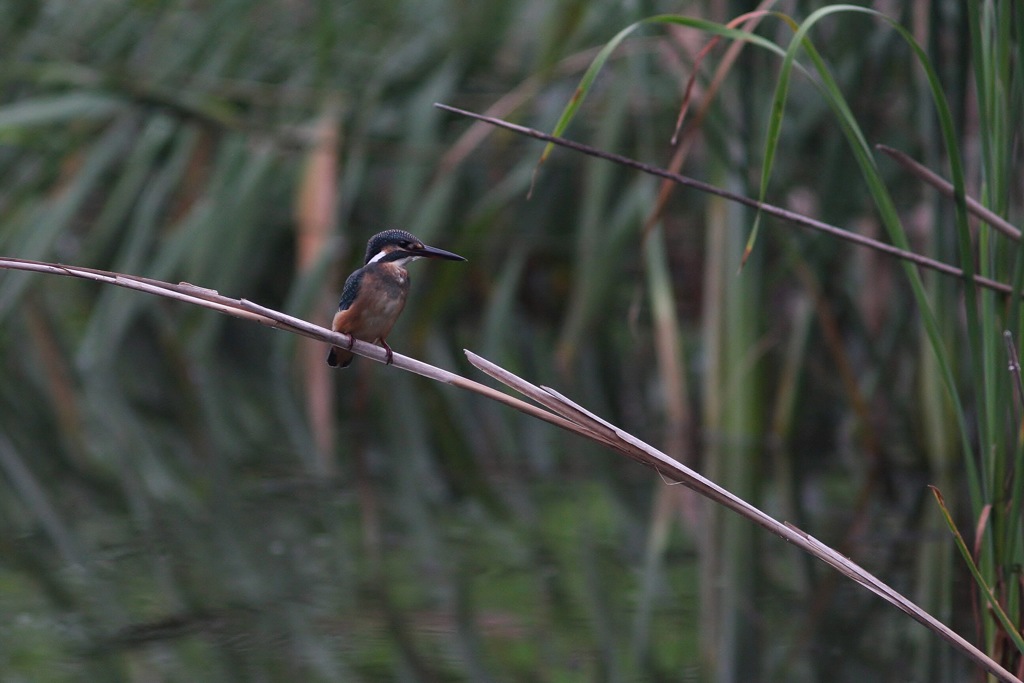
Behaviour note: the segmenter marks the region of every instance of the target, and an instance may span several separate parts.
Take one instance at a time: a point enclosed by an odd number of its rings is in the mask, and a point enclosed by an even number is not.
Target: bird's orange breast
[[[407,270],[391,263],[382,263],[367,265],[360,282],[358,294],[348,309],[336,312],[331,329],[350,334],[359,339],[371,342],[386,338],[405,305],[409,284]]]

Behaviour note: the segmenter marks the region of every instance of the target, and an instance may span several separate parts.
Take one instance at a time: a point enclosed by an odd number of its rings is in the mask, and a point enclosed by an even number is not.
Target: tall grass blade
[[[979,590],[986,598],[989,607],[1007,635],[1019,652],[1024,653],[1024,638],[1006,613],[982,574],[956,525],[941,493],[936,487],[930,486],[932,492],[942,512],[948,527],[953,536],[955,543]]]

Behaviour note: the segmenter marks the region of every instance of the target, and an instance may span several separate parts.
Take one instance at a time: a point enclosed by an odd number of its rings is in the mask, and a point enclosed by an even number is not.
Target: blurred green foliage
[[[924,483],[941,483],[949,500],[961,499],[959,443],[917,323],[914,300],[895,263],[774,223],[761,232],[754,260],[736,272],[752,216],[682,191],[672,196],[648,243],[640,236],[658,188],[655,180],[556,150],[525,199],[541,145],[499,131],[464,139],[469,123],[432,108],[437,100],[551,129],[597,48],[634,20],[675,11],[724,22],[749,9],[748,3],[546,2],[231,0],[0,0],[0,253],[194,283],[326,324],[344,275],[359,263],[367,237],[385,227],[401,227],[470,259],[468,264],[415,263],[410,304],[389,340],[396,350],[472,376],[460,350],[468,347],[539,384],[551,385],[613,422],[730,483],[753,502],[834,544],[963,632],[970,616],[965,597],[952,598],[954,564]],[[919,627],[749,526],[707,524],[707,511],[645,470],[511,411],[362,360],[335,373],[292,336],[145,295],[53,277],[3,271],[0,275],[0,591],[0,667],[4,680],[525,680],[960,680],[964,665]],[[683,86],[707,35],[650,28],[617,49],[566,135],[663,165]],[[861,17],[843,17],[812,35],[871,142],[890,143],[942,169],[930,101],[900,37]],[[872,204],[828,109],[812,86],[793,79],[768,199],[862,232],[879,233]],[[748,47],[719,93],[683,171],[755,196],[778,57]],[[895,19],[922,34],[947,87],[967,147],[973,142],[964,5],[937,0]],[[879,164],[916,247],[956,262],[950,208],[892,165]],[[303,252],[300,201],[323,122],[336,122],[327,240]],[[956,283],[928,281],[948,334],[960,335]],[[993,204],[1020,218],[1004,196],[1020,179],[1018,134],[1016,144]],[[785,46],[791,35],[782,23],[766,22],[757,32]],[[682,394],[691,418],[681,423],[670,407],[673,391]],[[679,335],[655,353],[663,320]],[[701,66],[698,99],[722,50]]]

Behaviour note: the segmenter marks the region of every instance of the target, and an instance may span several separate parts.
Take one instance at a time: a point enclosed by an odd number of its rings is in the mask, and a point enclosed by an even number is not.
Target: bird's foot
[[[386,351],[386,365],[391,365],[393,362],[393,351],[384,339],[380,339],[381,343]]]

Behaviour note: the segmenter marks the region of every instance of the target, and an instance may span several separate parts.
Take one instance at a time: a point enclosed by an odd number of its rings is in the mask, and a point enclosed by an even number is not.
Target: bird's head
[[[466,259],[454,253],[426,245],[420,240],[410,233],[402,230],[394,229],[376,234],[369,240],[365,258],[365,264],[381,262],[392,262],[401,266],[413,260],[420,258],[434,258],[458,261],[465,261]]]

